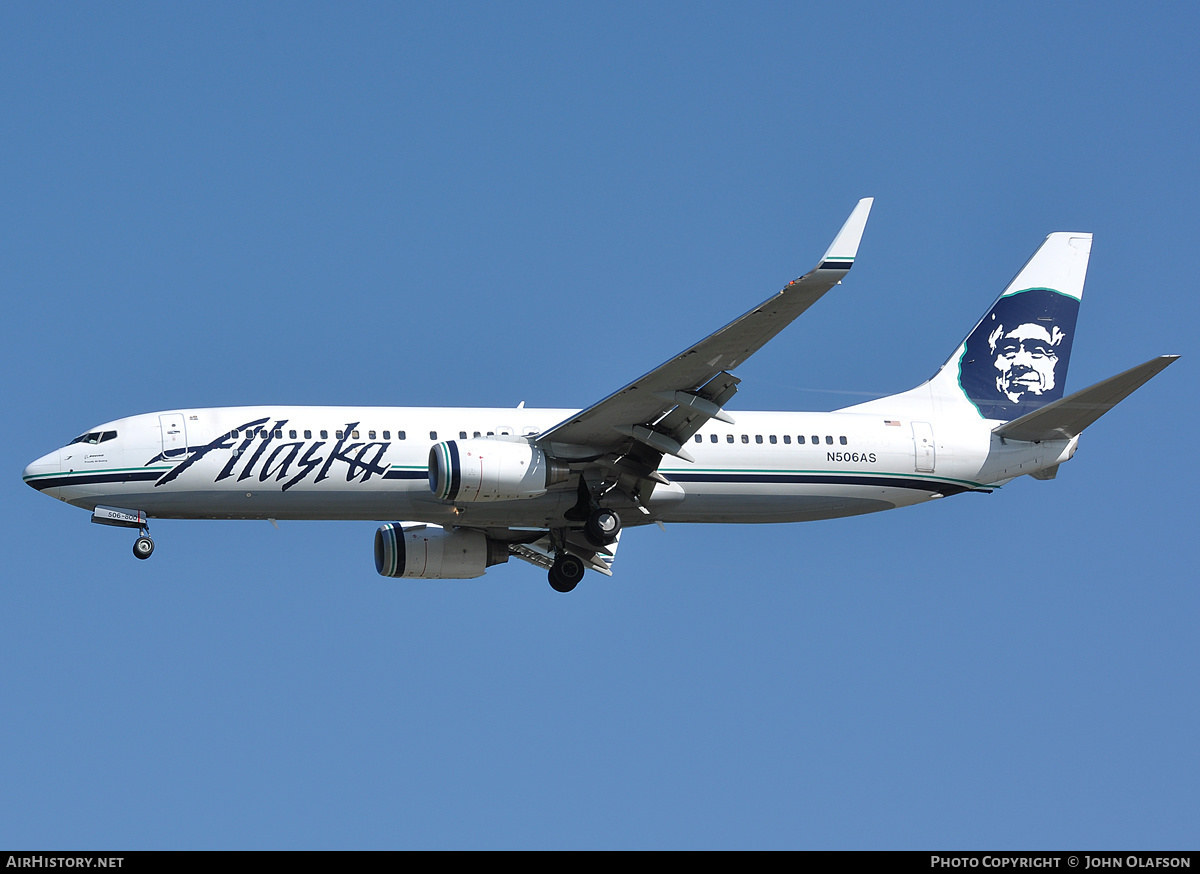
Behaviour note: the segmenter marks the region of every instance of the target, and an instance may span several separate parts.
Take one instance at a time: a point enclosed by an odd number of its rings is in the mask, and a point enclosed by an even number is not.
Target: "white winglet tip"
[[[820,269],[848,269],[852,264],[861,241],[874,198],[868,197],[860,200],[835,238],[821,261]]]

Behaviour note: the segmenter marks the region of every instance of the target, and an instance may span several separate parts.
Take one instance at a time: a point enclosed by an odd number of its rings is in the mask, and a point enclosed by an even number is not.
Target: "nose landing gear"
[[[135,541],[133,548],[133,553],[135,557],[141,560],[148,559],[152,554],[154,550],[154,542],[148,534],[148,530],[143,528],[139,537]]]
[[[133,554],[140,560],[144,560],[150,557],[154,550],[154,544],[148,533],[148,523],[147,516],[144,511],[102,506],[97,506],[93,511],[92,522],[112,526],[139,529],[139,536],[133,546]]]

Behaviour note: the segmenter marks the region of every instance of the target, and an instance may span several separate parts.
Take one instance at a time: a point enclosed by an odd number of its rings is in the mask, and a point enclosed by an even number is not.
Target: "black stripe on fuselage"
[[[814,484],[868,486],[936,492],[948,496],[970,491],[991,491],[947,482],[891,477],[836,474],[748,473],[672,473],[667,475],[669,479],[682,483],[777,484]]]
[[[680,483],[775,484],[817,484],[867,486],[936,492],[948,496],[970,491],[990,492],[992,489],[978,488],[952,483],[908,478],[836,474],[752,473],[680,473],[669,474],[669,478]],[[67,474],[30,480],[26,484],[40,491],[52,488],[104,483],[143,482],[156,481],[164,471],[127,471],[129,472],[86,474]],[[420,470],[389,470],[383,478],[397,480],[414,480],[426,478],[427,472]]]
[[[28,480],[26,484],[40,491],[52,488],[92,484],[155,481],[167,471],[159,470],[141,472],[133,471],[113,473],[79,474],[67,474]]]

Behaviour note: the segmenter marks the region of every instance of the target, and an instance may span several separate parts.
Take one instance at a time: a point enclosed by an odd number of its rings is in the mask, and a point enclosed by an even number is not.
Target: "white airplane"
[[[1044,242],[937,373],[914,390],[828,412],[725,412],[740,382],[731,372],[845,277],[856,255],[873,199],[860,200],[817,267],[739,318],[608,397],[581,411],[525,408],[251,407],[176,410],[138,415],[100,425],[26,467],[23,480],[38,491],[93,512],[92,522],[140,529],[132,551],[141,560],[153,553],[148,518],[404,520],[379,527],[374,540],[375,567],[383,576],[425,579],[474,578],[513,555],[546,569],[553,589],[571,591],[589,568],[609,576],[623,526],[671,523],[779,523],[852,516],[997,487],[1023,474],[1049,480],[1075,452],[1081,431],[1177,358],[1163,355],[1067,397],[1063,391],[1091,244],[1090,233],[1053,233]]]

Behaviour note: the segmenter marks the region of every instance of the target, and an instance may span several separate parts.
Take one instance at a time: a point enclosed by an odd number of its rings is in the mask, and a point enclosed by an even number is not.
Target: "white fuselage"
[[[95,428],[93,442],[74,442],[39,459],[25,469],[27,484],[78,507],[113,506],[138,510],[157,518],[413,520],[448,526],[553,528],[578,498],[572,485],[556,486],[537,498],[466,504],[441,501],[431,493],[428,476],[429,448],[438,441],[480,437],[519,442],[573,416],[574,410],[505,408],[300,407],[266,406],[178,410],[127,417]],[[733,426],[712,419],[686,446],[695,463],[667,456],[658,470],[671,484],[657,484],[645,510],[624,516],[626,526],[652,522],[749,523],[804,521],[873,512],[973,490],[986,490],[1013,477],[1053,466],[1068,455],[1068,441],[1002,444],[984,420],[947,419],[925,422],[871,412],[738,412]]]

